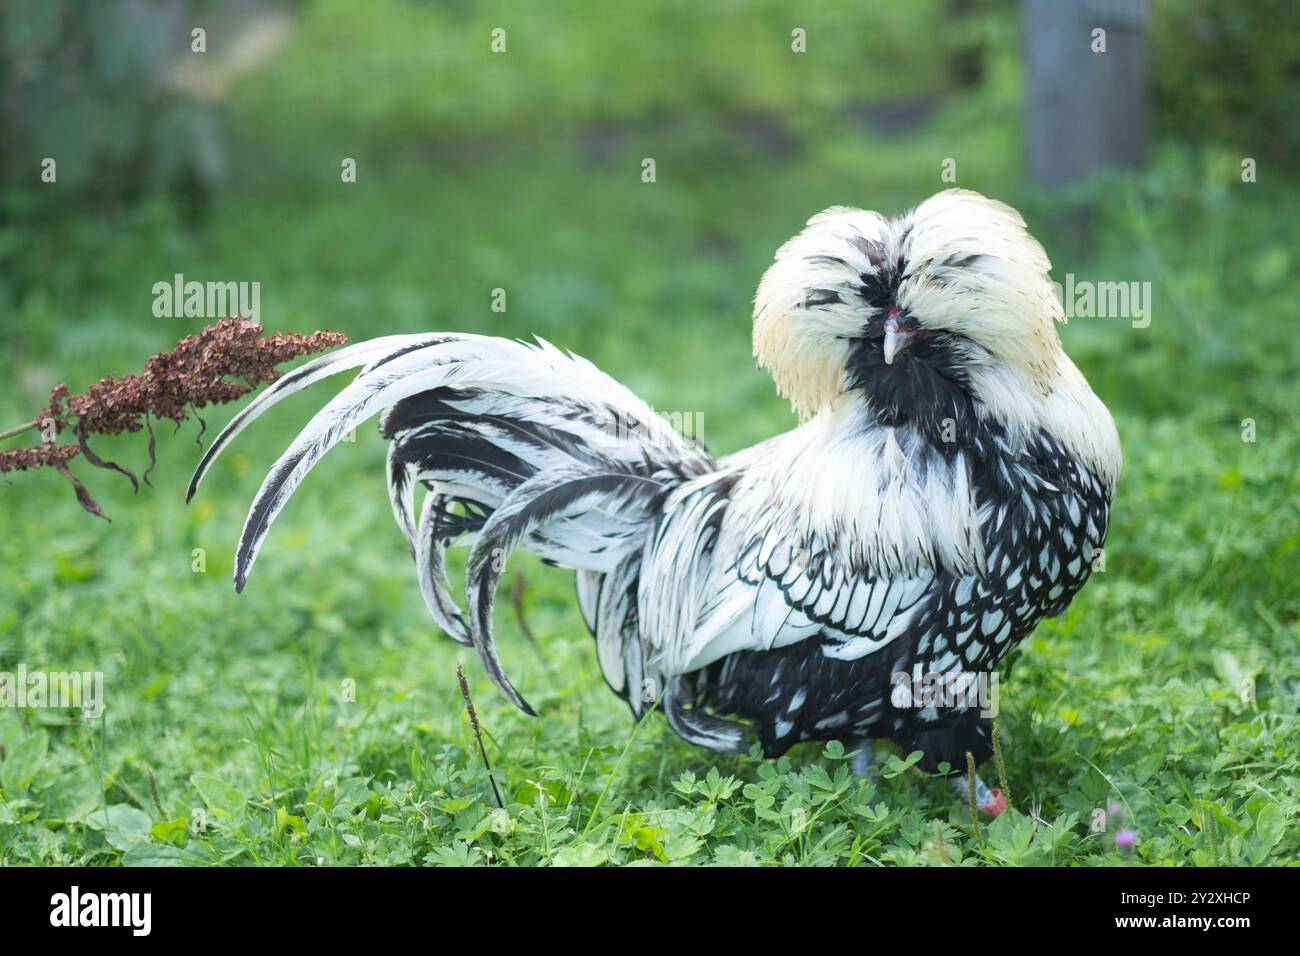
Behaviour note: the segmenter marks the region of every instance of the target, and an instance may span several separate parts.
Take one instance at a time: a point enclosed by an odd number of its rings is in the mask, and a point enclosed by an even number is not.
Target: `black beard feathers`
[[[849,387],[862,391],[878,424],[887,427],[911,426],[918,429],[946,458],[971,447],[976,438],[977,422],[966,369],[956,353],[952,334],[922,330],[896,358],[892,364],[885,364],[880,337],[856,339],[848,364]]]

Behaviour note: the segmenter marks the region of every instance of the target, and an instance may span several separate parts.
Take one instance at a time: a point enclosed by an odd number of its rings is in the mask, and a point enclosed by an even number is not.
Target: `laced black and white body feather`
[[[760,288],[755,313],[755,352],[806,420],[790,432],[721,460],[678,434],[640,399],[586,361],[550,346],[465,334],[399,335],[353,345],[308,363],[276,382],[241,411],[203,457],[189,494],[235,435],[279,400],[328,376],[359,368],[359,375],[320,410],[272,468],[252,504],[237,551],[235,585],[243,589],[271,525],[306,474],[335,443],[373,415],[388,441],[387,479],[394,517],[410,548],[428,612],[453,639],[475,647],[493,680],[516,705],[532,713],[498,656],[492,626],[493,599],[507,554],[519,548],[576,572],[577,597],[607,683],[640,717],[656,699],[680,736],[716,751],[742,751],[755,739],[772,755],[800,741],[885,736],[925,750],[927,767],[987,755],[986,721],[970,708],[913,707],[890,696],[895,674],[986,673],[1045,616],[1059,613],[1084,583],[1103,544],[1120,455],[1110,417],[1058,345],[1045,256],[1012,210],[969,193],[950,190],[897,221],[858,210],[830,209],[783,248]],[[458,540],[470,546],[462,608],[448,580],[444,549]]]

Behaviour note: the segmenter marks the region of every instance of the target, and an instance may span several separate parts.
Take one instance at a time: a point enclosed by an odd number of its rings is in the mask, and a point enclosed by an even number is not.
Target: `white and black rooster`
[[[1065,319],[1048,275],[1050,262],[1015,210],[973,192],[949,189],[896,220],[848,206],[827,209],[780,249],[756,292],[753,352],[804,421],[793,430],[721,460],[679,435],[636,396],[586,361],[550,346],[457,333],[390,336],[352,345],[303,365],[250,401],[209,448],[190,483],[190,497],[216,457],[244,427],[284,397],[347,369],[363,370],[314,417],[272,468],[251,507],[238,547],[234,587],[242,590],[270,526],[313,465],[356,426],[376,413],[388,446],[388,486],[396,522],[410,544],[427,609],[452,639],[475,647],[494,682],[519,708],[533,714],[499,661],[492,625],[493,602],[506,553],[520,548],[576,572],[577,597],[608,683],[638,718],[657,700],[676,734],[720,753],[743,751],[756,739],[770,756],[806,740],[839,740],[859,753],[854,769],[867,774],[874,736],[924,751],[923,769],[964,768],[968,750],[981,763],[991,754],[989,721],[973,703],[942,707],[899,692],[900,677],[984,675],[1044,617],[1060,614],[1086,580],[1104,540],[1122,456],[1111,416],[1062,348],[1054,323]],[[444,549],[461,537],[470,541],[464,613],[448,590]],[[978,783],[978,800],[987,812],[1000,812],[1002,796]],[[417,519],[415,486],[425,488]]]

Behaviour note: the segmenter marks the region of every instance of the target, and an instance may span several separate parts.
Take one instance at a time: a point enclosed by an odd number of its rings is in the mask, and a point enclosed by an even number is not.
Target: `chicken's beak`
[[[892,364],[896,355],[901,351],[906,348],[912,336],[911,332],[903,328],[896,315],[892,314],[887,318],[884,326],[883,355],[886,364]]]

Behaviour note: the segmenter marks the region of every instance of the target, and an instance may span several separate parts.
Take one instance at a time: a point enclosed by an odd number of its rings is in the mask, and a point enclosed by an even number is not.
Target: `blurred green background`
[[[339,329],[353,339],[434,328],[547,339],[585,355],[661,410],[699,414],[712,451],[727,454],[794,424],[750,354],[749,316],[755,284],[776,248],[822,207],[849,203],[896,215],[944,187],[942,161],[956,159],[956,184],[1017,205],[1055,260],[1054,277],[1152,283],[1152,324],[1081,318],[1062,331],[1068,350],[1115,415],[1127,456],[1106,565],[1062,619],[1045,624],[1015,657],[1002,708],[1019,807],[984,846],[966,839],[946,787],[900,775],[883,783],[893,815],[881,823],[840,803],[822,816],[825,837],[791,836],[740,798],[700,833],[699,796],[672,791],[678,773],[713,767],[750,782],[767,772],[748,758],[719,760],[678,743],[658,722],[638,732],[601,681],[565,575],[519,560],[534,648],[504,605],[497,613],[506,657],[542,720],[516,715],[465,660],[508,790],[512,823],[497,833],[453,678],[457,650],[429,623],[384,491],[381,443],[371,430],[332,453],[303,486],[271,535],[247,592],[237,599],[228,582],[240,522],[263,473],[329,390],[288,401],[238,441],[188,508],[182,502],[199,426],[161,429],[153,490],[73,462],[113,525],[85,516],[57,474],[11,474],[0,488],[0,666],[107,671],[109,712],[99,723],[52,711],[0,712],[0,850],[9,862],[574,862],[652,859],[698,862],[1117,862],[1119,851],[1081,825],[1091,808],[1119,800],[1140,835],[1137,862],[1275,862],[1296,857],[1297,765],[1300,646],[1297,642],[1297,250],[1300,246],[1297,14],[1292,3],[1153,2],[1148,9],[1146,163],[1049,190],[1026,175],[1022,14],[1006,0],[928,0],[898,5],[705,0],[637,5],[409,0],[236,4],[7,0],[0,24],[0,428],[31,418],[59,380],[78,392],[108,372],[129,372],[205,322],[152,315],[156,281],[257,281],[267,330]],[[1021,839],[1031,806],[1066,834],[1045,850]],[[100,441],[99,453],[143,468],[144,437]],[[780,766],[795,792],[817,753]],[[191,52],[193,27],[206,29],[206,53]],[[45,157],[57,160],[57,182],[40,181]],[[356,703],[339,700],[342,680],[356,681]],[[507,312],[490,310],[495,288],[507,290]],[[792,29],[806,30],[806,53],[792,52]],[[196,835],[195,806],[217,821]],[[343,159],[356,160],[356,182],[341,181]],[[506,52],[490,49],[496,27],[506,29]],[[210,429],[233,409],[205,410]]]

